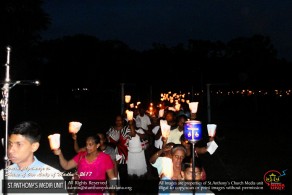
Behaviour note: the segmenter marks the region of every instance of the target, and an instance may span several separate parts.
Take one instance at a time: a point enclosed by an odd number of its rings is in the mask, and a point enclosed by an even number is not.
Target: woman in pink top
[[[65,159],[60,149],[54,150],[55,155],[58,155],[60,164],[63,169],[68,170],[76,168],[80,178],[80,182],[85,181],[79,189],[79,194],[85,195],[86,194],[95,195],[104,193],[106,189],[106,185],[107,177],[111,180],[116,179],[114,173],[114,165],[111,159],[110,155],[104,153],[99,149],[100,145],[100,138],[96,135],[90,136],[86,139],[86,151],[82,151],[80,152],[70,160],[68,161]],[[81,189],[83,186],[83,190]],[[92,188],[89,190],[87,189]]]

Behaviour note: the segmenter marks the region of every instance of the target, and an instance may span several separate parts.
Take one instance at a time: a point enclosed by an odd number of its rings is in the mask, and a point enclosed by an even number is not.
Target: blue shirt
[[[62,172],[40,161],[34,156],[34,162],[26,168],[21,170],[19,168],[17,164],[13,164],[9,166],[6,168],[7,172],[6,172],[8,180],[9,179],[13,179],[17,180],[26,179],[33,179],[31,180],[37,179],[35,180],[44,179],[50,179],[63,180]]]

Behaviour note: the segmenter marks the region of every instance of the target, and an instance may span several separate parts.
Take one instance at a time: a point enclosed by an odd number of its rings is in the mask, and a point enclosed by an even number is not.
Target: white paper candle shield
[[[159,118],[162,118],[164,115],[164,109],[160,109],[159,112]]]
[[[170,133],[170,125],[168,125],[166,120],[160,120],[160,125],[161,129],[162,137],[168,138],[168,137]]]
[[[176,111],[180,111],[181,104],[175,104],[175,109]]]
[[[127,113],[127,119],[128,121],[133,120],[133,111],[131,111],[127,110],[126,115]]]
[[[130,108],[134,108],[134,103],[131,103],[130,106]]]
[[[168,107],[168,110],[176,112],[175,108],[173,107]]]
[[[211,137],[214,137],[216,133],[216,129],[217,125],[215,124],[207,124],[208,135]]]
[[[173,174],[173,163],[171,158],[162,158],[162,169],[161,174],[162,174],[166,177],[168,178],[172,178]]]
[[[167,124],[167,120],[160,120],[160,126],[164,125],[162,124]]]
[[[207,143],[207,150],[210,154],[211,155],[215,152],[218,147],[217,143],[213,140],[213,141]]]
[[[73,133],[76,134],[80,129],[82,125],[82,123],[74,121],[70,122],[69,123],[69,133]]]
[[[198,103],[199,102],[191,102],[190,101],[189,106],[191,113],[197,113]]]
[[[125,95],[125,101],[126,103],[130,103],[131,99],[131,96],[129,95]]]
[[[49,135],[48,137],[50,145],[50,148],[53,150],[60,148],[60,134],[51,134],[53,135]]]

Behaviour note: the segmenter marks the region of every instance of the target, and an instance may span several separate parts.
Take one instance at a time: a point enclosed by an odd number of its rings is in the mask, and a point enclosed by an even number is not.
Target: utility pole
[[[219,86],[217,85],[228,85],[228,83],[218,83],[212,84],[208,83],[210,84],[206,84],[207,90],[207,111],[208,119],[208,123],[211,123],[211,93],[210,89],[211,85],[215,86],[215,85]]]
[[[125,97],[124,92],[124,87],[125,83],[121,83],[121,114],[123,114],[124,110],[124,95]]]

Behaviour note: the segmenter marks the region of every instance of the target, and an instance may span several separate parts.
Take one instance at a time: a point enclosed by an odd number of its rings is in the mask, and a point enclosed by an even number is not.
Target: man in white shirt
[[[145,115],[145,110],[141,105],[139,108],[139,113],[136,117],[135,120],[136,118],[136,124],[137,128],[141,128],[145,131],[148,131],[150,128],[152,123],[151,122],[150,118],[146,113]]]

